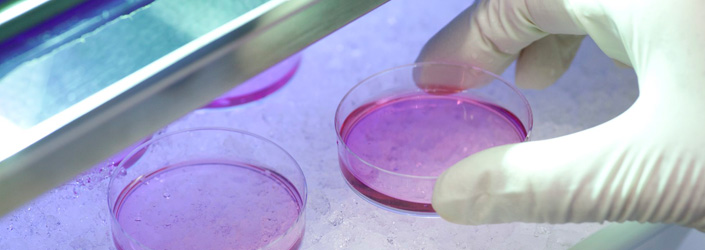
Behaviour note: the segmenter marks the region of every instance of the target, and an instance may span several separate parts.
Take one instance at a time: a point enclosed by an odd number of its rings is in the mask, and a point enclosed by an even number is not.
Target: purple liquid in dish
[[[278,63],[255,76],[232,89],[214,100],[203,108],[221,108],[234,106],[258,100],[271,94],[285,85],[294,75],[298,69],[301,61],[301,55],[296,54]]]
[[[114,213],[119,224],[126,234],[150,249],[257,249],[268,246],[266,249],[299,249],[304,231],[304,222],[298,219],[303,206],[302,199],[294,186],[278,173],[251,165],[232,163],[209,163],[184,164],[166,167],[135,180],[122,191],[116,202]],[[116,231],[114,226],[113,235],[118,249],[134,249],[119,243],[129,242],[122,233]]]
[[[351,187],[365,198],[391,209],[419,213],[434,213],[431,203],[432,190],[437,176],[458,161],[474,153],[491,147],[525,141],[527,134],[523,125],[515,115],[505,109],[495,105],[461,96],[418,93],[413,95],[391,98],[362,106],[351,113],[341,125],[341,137],[350,151],[341,148],[340,153],[341,169],[346,180]]]

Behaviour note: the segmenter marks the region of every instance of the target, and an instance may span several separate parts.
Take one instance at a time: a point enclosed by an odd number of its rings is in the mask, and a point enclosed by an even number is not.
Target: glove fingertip
[[[465,192],[458,192],[457,188],[453,187],[453,180],[448,180],[448,171],[445,171],[437,180],[433,191],[432,204],[433,208],[441,218],[449,222],[459,224],[470,224],[466,218],[465,203],[462,198],[457,196],[462,194]]]

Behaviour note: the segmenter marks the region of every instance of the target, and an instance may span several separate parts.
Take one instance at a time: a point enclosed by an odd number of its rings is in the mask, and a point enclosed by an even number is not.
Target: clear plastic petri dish
[[[301,61],[301,54],[295,54],[276,64],[232,89],[215,99],[210,103],[202,108],[224,108],[238,105],[258,100],[271,94],[282,87],[293,77],[299,66]]]
[[[150,135],[134,144],[131,145],[125,148],[119,152],[111,156],[106,160],[108,165],[114,166],[118,166],[127,155],[142,144],[150,140],[150,139],[154,136]],[[130,158],[133,161],[137,160],[139,157],[143,152],[143,151],[139,152],[138,152]],[[132,164],[130,163],[126,163],[126,165]]]
[[[340,166],[344,179],[354,192],[370,202],[383,208],[400,213],[431,217],[437,216],[431,205],[433,187],[438,176],[456,162],[479,151],[501,145],[527,141],[532,127],[532,113],[527,100],[512,84],[489,72],[475,67],[448,63],[426,62],[397,67],[376,74],[364,80],[351,89],[340,102],[335,117]]]
[[[306,183],[302,172],[295,160],[283,149],[267,139],[247,132],[222,128],[199,128],[158,135],[136,148],[126,157],[112,174],[108,189],[108,203],[111,214],[111,230],[115,246],[120,250],[145,249],[248,249],[287,250],[299,248],[304,232],[304,214],[306,199]]]

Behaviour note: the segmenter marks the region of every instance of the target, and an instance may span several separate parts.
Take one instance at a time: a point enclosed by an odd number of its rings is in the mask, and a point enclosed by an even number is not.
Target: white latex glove
[[[554,82],[568,67],[584,34],[591,36],[606,54],[617,61],[633,66],[638,76],[640,95],[634,105],[618,117],[596,127],[563,137],[496,147],[475,154],[459,162],[440,176],[434,189],[433,206],[440,216],[451,222],[466,224],[488,224],[520,221],[558,223],[576,222],[631,221],[680,224],[705,231],[705,93],[705,0],[666,1],[660,0],[488,0],[476,4],[461,14],[429,41],[419,57],[420,61],[439,61],[472,64],[500,73],[517,57],[517,84],[522,87],[545,87]]]

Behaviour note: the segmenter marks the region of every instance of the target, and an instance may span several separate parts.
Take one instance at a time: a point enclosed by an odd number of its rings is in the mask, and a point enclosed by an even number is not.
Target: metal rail
[[[274,64],[386,2],[386,0],[304,0],[279,1],[271,0],[224,24],[129,74],[21,132],[21,138],[14,142],[20,149],[0,156],[0,215],[7,213],[19,205],[68,180],[93,165],[195,109]],[[105,49],[116,49],[106,45]],[[141,51],[134,51],[138,56]]]

